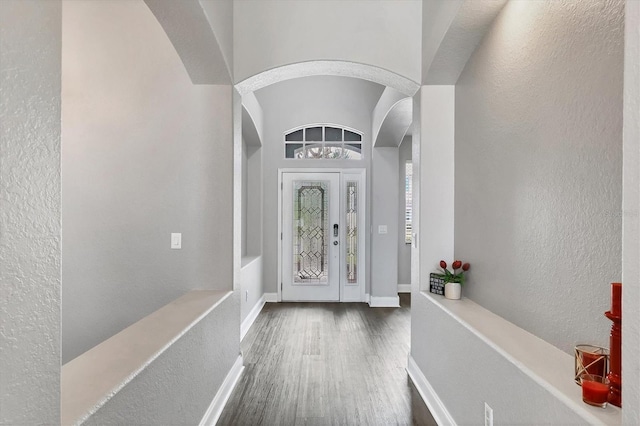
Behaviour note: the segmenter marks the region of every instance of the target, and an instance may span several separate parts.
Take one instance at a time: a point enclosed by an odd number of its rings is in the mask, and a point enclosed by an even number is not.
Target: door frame
[[[358,207],[359,205],[358,223],[359,228],[363,230],[358,236],[358,283],[359,291],[355,299],[352,294],[345,294],[346,281],[342,275],[345,270],[346,247],[342,238],[340,242],[340,259],[339,302],[366,302],[366,286],[367,256],[366,237],[368,228],[367,223],[367,191],[366,168],[278,168],[278,217],[277,242],[277,302],[282,302],[282,289],[283,277],[282,272],[283,242],[282,238],[283,232],[283,173],[340,173],[340,214],[339,221],[340,229],[344,229],[344,214],[346,202],[342,196],[347,176],[353,176],[360,184]],[[357,286],[348,286],[352,288]]]

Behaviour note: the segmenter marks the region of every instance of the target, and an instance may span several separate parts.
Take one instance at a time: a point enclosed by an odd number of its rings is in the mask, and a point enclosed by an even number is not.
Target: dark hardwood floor
[[[410,342],[410,294],[401,294],[401,308],[371,308],[361,303],[271,303],[266,305],[242,343],[245,369],[219,420],[220,425],[437,425],[405,371]]]

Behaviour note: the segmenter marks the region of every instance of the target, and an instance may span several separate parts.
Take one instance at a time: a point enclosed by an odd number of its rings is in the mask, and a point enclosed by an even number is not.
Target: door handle
[[[339,244],[338,241],[334,241],[333,244],[334,245],[338,245]]]
[[[338,224],[334,224],[333,227],[333,235],[334,237],[338,237],[339,233],[338,228]]]

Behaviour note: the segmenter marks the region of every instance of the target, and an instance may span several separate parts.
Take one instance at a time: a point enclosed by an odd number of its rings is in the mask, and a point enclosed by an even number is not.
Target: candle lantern
[[[598,346],[586,344],[580,344],[575,346],[575,354],[574,365],[575,381],[579,386],[581,383],[581,376],[585,373],[601,377],[603,383],[609,370],[609,349]]]

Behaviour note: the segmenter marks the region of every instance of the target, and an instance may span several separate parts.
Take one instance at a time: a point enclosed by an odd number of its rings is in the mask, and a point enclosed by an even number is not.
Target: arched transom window
[[[333,125],[313,125],[295,129],[285,133],[285,158],[290,159],[338,159],[359,160],[363,158],[362,153],[362,133],[355,130]]]

